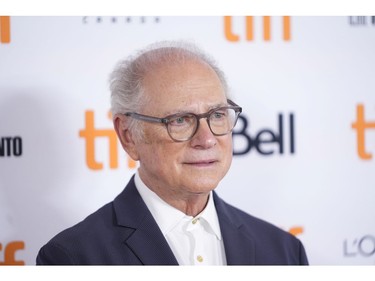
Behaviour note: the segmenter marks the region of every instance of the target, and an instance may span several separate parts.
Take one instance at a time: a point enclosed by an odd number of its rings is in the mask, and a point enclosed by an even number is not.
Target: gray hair
[[[225,75],[219,68],[214,60],[195,45],[184,41],[163,41],[152,44],[124,60],[120,61],[116,66],[109,79],[111,95],[111,110],[113,115],[120,113],[139,111],[140,107],[148,102],[143,95],[144,89],[143,80],[147,73],[151,72],[155,67],[161,64],[180,64],[187,61],[196,60],[208,64],[216,73],[223,87],[226,96],[228,96],[228,88]],[[133,122],[129,125],[132,127]]]

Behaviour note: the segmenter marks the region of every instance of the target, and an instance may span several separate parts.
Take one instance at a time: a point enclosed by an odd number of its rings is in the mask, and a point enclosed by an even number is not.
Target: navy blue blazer
[[[76,225],[63,231],[57,235],[41,248],[36,259],[37,265],[179,265],[167,242],[150,212],[136,189],[133,177],[124,190],[115,199],[98,210]],[[290,234],[266,222],[249,215],[225,202],[213,192],[214,200],[218,215],[228,265],[304,265],[308,263],[304,248],[300,241]]]

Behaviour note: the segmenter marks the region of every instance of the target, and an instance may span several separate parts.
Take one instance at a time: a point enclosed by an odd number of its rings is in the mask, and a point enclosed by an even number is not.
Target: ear
[[[114,128],[123,148],[127,153],[133,160],[137,161],[139,160],[139,156],[137,150],[136,144],[133,139],[132,133],[129,129],[129,117],[126,116],[122,114],[116,114],[113,119],[114,127]]]

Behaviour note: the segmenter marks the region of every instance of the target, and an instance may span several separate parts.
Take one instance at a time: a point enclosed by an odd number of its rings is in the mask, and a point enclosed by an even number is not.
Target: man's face
[[[144,134],[144,140],[136,140],[135,147],[140,163],[139,173],[144,183],[157,193],[162,192],[164,196],[172,196],[176,198],[187,198],[192,195],[205,194],[214,189],[227,172],[230,166],[232,158],[232,141],[231,134],[217,137],[212,134],[205,118],[199,120],[199,129],[191,140],[183,142],[176,142],[171,139],[164,124],[143,122]],[[198,114],[204,113],[215,107],[227,105],[226,97],[221,84],[215,72],[205,64],[191,61],[181,65],[161,66],[146,76],[144,81],[146,97],[149,102],[143,107],[139,113],[158,117],[162,117],[181,112],[190,112]]]

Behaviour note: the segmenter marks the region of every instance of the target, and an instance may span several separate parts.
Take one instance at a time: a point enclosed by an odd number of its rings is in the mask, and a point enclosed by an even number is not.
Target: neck
[[[189,194],[170,194],[162,190],[157,190],[151,187],[149,187],[152,191],[156,193],[161,199],[173,207],[179,210],[189,216],[196,216],[204,210],[208,202],[209,197],[209,193]]]
[[[172,206],[186,214],[186,215],[194,217],[201,213],[205,208],[208,202],[209,196],[209,194],[200,194],[198,195],[193,195],[188,198],[186,198],[178,200],[168,199],[161,197],[162,199]]]
[[[204,210],[208,202],[210,192],[199,192],[187,191],[187,189],[170,189],[162,187],[154,182],[148,181],[148,177],[142,177],[141,172],[140,174],[141,179],[146,186],[160,197],[164,201],[173,207],[179,210],[189,216],[195,217]]]

